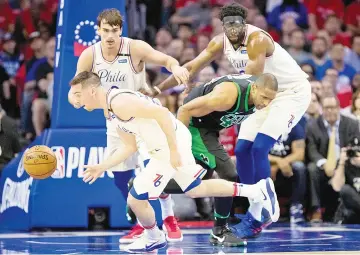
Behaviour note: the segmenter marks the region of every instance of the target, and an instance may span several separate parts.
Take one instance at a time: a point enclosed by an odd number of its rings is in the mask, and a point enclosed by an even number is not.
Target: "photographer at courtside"
[[[360,217],[359,219],[360,211],[360,149],[359,138],[355,137],[351,142],[348,147],[342,148],[340,157],[338,165],[335,171],[334,175],[330,181],[331,185],[335,191],[339,192],[341,201],[341,203],[336,214],[335,219],[336,223],[356,224],[360,224]]]

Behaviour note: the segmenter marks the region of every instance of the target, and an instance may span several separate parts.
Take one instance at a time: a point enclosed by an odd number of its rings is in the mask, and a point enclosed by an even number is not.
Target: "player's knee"
[[[268,157],[268,155],[271,149],[274,145],[276,141],[275,139],[267,135],[263,134],[259,133],[261,134],[258,134],[251,148],[251,152],[255,159],[258,157]]]
[[[253,144],[253,142],[247,140],[239,139],[236,144],[235,150],[234,151],[236,156],[237,156],[241,155],[245,153],[249,153],[250,150]]]

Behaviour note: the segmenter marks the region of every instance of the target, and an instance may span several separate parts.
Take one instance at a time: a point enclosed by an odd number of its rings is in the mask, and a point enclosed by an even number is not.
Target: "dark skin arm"
[[[221,53],[223,49],[223,35],[221,34],[213,38],[209,43],[206,49],[201,52],[196,58],[189,62],[184,65],[189,71],[190,73],[190,80],[192,80],[198,73],[200,71],[206,66],[212,62],[217,56],[217,55]],[[164,81],[158,85],[158,88],[162,91],[166,90],[175,86],[178,85],[173,75],[171,75]]]
[[[249,61],[248,61],[246,66],[245,73],[253,75],[258,75],[262,74],[264,70],[265,62],[266,57],[271,56],[274,51],[274,45],[270,37],[262,32],[253,32],[249,37],[247,47],[247,52],[249,57]]]
[[[215,87],[215,89],[210,93],[204,96],[199,97],[187,103],[180,107],[178,112],[177,117],[182,123],[188,126],[191,119],[191,117],[201,117],[215,111],[226,111],[232,108],[236,102],[238,97],[238,93],[237,88],[235,84],[231,82],[223,82]]]

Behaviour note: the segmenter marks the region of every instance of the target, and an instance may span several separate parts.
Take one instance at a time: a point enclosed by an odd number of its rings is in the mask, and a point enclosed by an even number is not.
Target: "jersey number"
[[[246,119],[249,115],[230,114],[229,114],[222,116],[220,119],[221,122],[220,125],[225,128],[231,127],[231,126],[240,124],[240,123]]]

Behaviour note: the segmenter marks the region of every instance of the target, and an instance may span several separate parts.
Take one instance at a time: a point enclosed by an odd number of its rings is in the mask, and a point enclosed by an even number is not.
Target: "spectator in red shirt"
[[[330,14],[326,19],[324,26],[325,29],[328,33],[331,39],[333,44],[335,43],[339,43],[345,46],[350,47],[351,47],[351,41],[350,34],[342,32],[341,29],[341,20],[334,14]]]
[[[343,0],[311,0],[308,7],[309,13],[309,21],[310,31],[314,36],[320,28],[321,29],[322,29],[325,23],[326,18],[330,15],[335,14],[341,19],[343,19],[344,15],[344,5],[342,1]]]
[[[360,0],[356,0],[356,1],[352,3],[348,6],[347,7],[345,11],[344,23],[346,24],[347,28],[348,31],[354,34],[360,34]]]
[[[9,32],[13,32],[15,28],[15,16],[7,0],[0,0],[0,35],[3,33]]]
[[[231,128],[221,130],[220,133],[219,139],[220,143],[224,146],[224,148],[231,158],[235,161],[236,157],[235,159],[234,149],[236,144],[237,138],[237,130],[236,126],[229,127]]]

